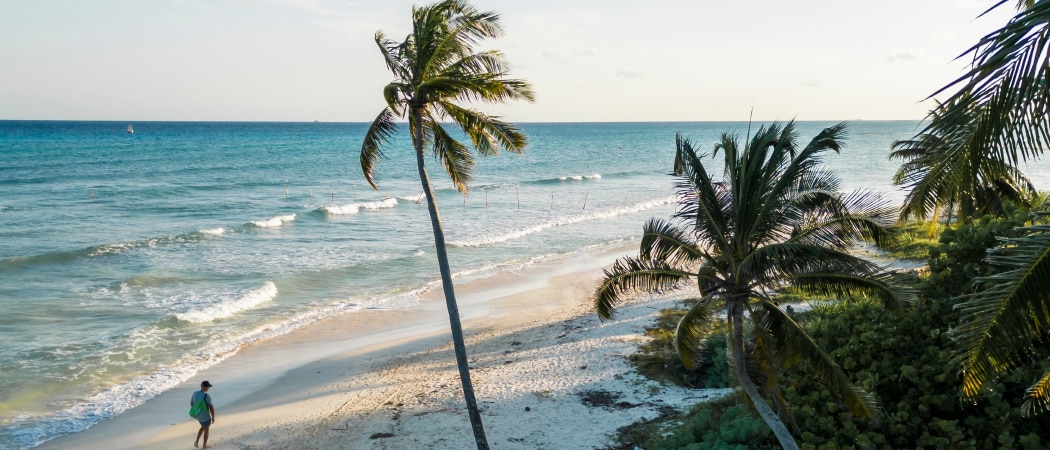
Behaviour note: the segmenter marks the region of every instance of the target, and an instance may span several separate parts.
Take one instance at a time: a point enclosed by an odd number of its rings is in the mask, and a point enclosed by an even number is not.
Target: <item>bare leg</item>
[[[194,443],[194,447],[197,448],[202,435],[206,430],[206,428],[202,426],[199,430],[197,434],[197,437]]]
[[[209,448],[208,443],[209,433],[210,427],[203,427],[203,444],[202,448]]]

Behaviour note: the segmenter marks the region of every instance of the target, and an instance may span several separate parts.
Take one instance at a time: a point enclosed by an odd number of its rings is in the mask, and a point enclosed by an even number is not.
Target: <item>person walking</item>
[[[215,412],[211,398],[207,391],[213,386],[209,381],[202,381],[200,390],[193,393],[190,401],[191,408],[199,402],[203,400],[207,406],[196,417],[200,424],[200,428],[197,434],[197,437],[194,443],[194,447],[197,448],[203,435],[203,448],[208,448],[209,429],[211,425],[215,423]]]

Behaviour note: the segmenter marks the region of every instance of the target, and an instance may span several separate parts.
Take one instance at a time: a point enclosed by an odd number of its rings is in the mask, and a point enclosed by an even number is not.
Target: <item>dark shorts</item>
[[[203,421],[199,421],[200,425],[203,427],[209,427],[212,423],[213,422],[210,418],[209,420]]]

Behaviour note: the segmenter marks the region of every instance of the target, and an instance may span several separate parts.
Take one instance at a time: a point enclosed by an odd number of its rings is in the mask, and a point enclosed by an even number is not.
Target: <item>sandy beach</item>
[[[391,448],[466,449],[474,446],[448,332],[447,317],[440,290],[427,293],[416,308],[399,311],[378,310],[332,318],[248,348],[143,405],[79,433],[44,443],[40,449],[125,448],[174,449],[192,448],[197,424],[185,415],[189,397],[201,380],[210,380],[217,415],[209,443],[216,449],[326,449]],[[626,359],[645,338],[643,332],[660,309],[674,305],[675,295],[642,299],[625,306],[614,320],[601,322],[593,312],[589,296],[601,275],[601,268],[630,250],[626,247],[598,256],[579,257],[471,281],[457,287],[474,385],[490,445],[494,448],[527,449],[581,449],[608,448],[618,427],[657,416],[667,408],[682,408],[725,391],[688,390],[656,383],[636,375]]]

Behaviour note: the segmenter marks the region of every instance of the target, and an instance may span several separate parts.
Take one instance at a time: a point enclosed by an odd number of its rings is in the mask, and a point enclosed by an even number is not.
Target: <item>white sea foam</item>
[[[255,307],[263,303],[271,301],[275,298],[278,292],[277,288],[273,282],[267,281],[262,288],[248,292],[238,299],[230,302],[222,302],[197,311],[191,311],[184,313],[176,314],[176,318],[183,321],[198,323],[205,323],[224,318],[230,317],[238,313]]]
[[[371,202],[355,203],[337,206],[323,206],[318,210],[330,215],[336,215],[357,214],[361,209],[370,210],[375,210],[395,207],[399,204],[396,198],[388,198],[383,200]]]
[[[551,228],[588,221],[614,217],[646,210],[673,203],[676,199],[672,196],[666,198],[649,201],[615,209],[582,214],[573,216],[558,218],[527,228],[501,235],[484,237],[463,241],[452,241],[448,244],[455,247],[474,247],[493,244],[517,239]]]
[[[201,231],[199,232],[206,235],[216,236],[221,235],[225,233],[225,228],[223,227],[217,227],[219,228],[199,230]]]
[[[256,227],[266,228],[279,227],[286,223],[289,223],[295,220],[297,214],[292,214],[288,215],[277,216],[266,220],[256,221],[249,222]]]
[[[602,178],[600,174],[594,174],[592,175],[578,175],[558,177],[558,180],[563,181],[570,181],[568,180],[577,181],[581,181],[587,179],[600,179]]]
[[[415,203],[419,203],[426,199],[426,197],[425,193],[419,193],[419,194],[411,196],[405,196],[399,197],[400,199],[411,202]]]

